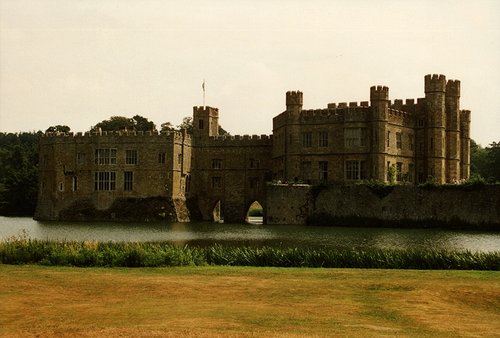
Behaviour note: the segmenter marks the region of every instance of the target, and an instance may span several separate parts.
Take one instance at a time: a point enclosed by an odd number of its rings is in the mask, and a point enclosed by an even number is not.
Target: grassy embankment
[[[127,269],[123,268],[89,268],[0,265],[0,336],[91,336],[144,336],[235,337],[239,336],[270,337],[338,336],[361,337],[399,336],[404,337],[496,337],[500,331],[500,271],[439,271],[282,268],[228,267],[219,266]]]
[[[448,269],[471,270],[500,270],[500,252],[484,253],[437,250],[404,250],[374,249],[322,249],[265,247],[261,248],[251,247],[232,247],[216,245],[204,248],[196,247],[176,247],[166,243],[57,242],[23,239],[13,239],[0,243],[0,263],[9,264],[33,264],[90,267],[150,267],[200,265],[263,266],[286,267],[369,268],[410,269]]]

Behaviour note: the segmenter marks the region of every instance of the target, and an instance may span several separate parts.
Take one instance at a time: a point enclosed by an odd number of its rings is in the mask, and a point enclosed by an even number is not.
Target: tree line
[[[43,133],[41,130],[36,132],[6,133],[0,132],[0,215],[11,216],[32,216],[35,210],[38,191],[38,142]],[[500,183],[500,142],[494,142],[484,148],[471,139],[471,178],[482,180],[489,183]],[[109,119],[101,122],[90,128],[91,131],[99,130],[108,131],[128,130],[133,131],[148,131],[157,130],[155,124],[146,118],[137,115],[131,118],[120,116],[113,116]],[[166,131],[186,129],[188,133],[192,133],[193,125],[191,117],[185,117],[180,125],[174,126],[169,122],[163,123],[160,130]],[[70,132],[70,127],[62,125],[48,127],[47,132]],[[219,135],[228,134],[223,128],[219,127]]]

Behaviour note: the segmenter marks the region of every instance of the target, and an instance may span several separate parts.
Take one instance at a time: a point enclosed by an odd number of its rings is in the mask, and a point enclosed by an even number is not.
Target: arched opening
[[[222,205],[220,199],[215,205],[212,211],[213,221],[215,223],[224,223],[224,215]]]
[[[246,222],[250,224],[263,224],[263,208],[259,202],[258,201],[254,201],[249,207],[247,211],[246,218]]]

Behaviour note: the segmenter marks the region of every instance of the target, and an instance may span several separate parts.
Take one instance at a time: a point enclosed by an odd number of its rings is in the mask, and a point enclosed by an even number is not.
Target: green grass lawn
[[[218,266],[165,268],[89,268],[0,265],[0,336],[114,336],[265,337],[339,336],[346,337],[409,336],[454,337],[461,336],[496,337],[500,331],[500,271],[389,270],[229,267]]]

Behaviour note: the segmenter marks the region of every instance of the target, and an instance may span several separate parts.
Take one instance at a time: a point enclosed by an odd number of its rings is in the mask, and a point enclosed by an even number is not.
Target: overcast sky
[[[324,108],[329,102],[369,101],[369,87],[373,85],[389,85],[391,100],[424,97],[423,80],[425,74],[438,73],[462,82],[461,108],[472,110],[472,138],[484,146],[500,138],[500,1],[473,0],[469,1],[362,1],[229,0],[225,1],[57,0],[0,0],[0,131],[23,131],[44,130],[55,124],[69,125],[73,131],[87,131],[93,125],[114,115],[131,116],[139,114],[159,124],[169,121],[176,125],[186,116],[191,116],[193,106],[203,104],[202,81],[206,79],[206,104],[220,108],[220,125],[233,134],[271,134],[272,118],[284,110],[286,90],[301,90],[304,94],[304,109]]]

